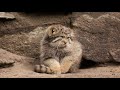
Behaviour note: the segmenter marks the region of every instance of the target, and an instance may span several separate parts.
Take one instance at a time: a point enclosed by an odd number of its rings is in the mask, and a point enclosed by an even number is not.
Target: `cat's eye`
[[[52,33],[55,32],[54,28],[53,30],[52,28]]]
[[[53,35],[54,33],[55,35],[56,30],[57,31],[54,27],[52,30]]]

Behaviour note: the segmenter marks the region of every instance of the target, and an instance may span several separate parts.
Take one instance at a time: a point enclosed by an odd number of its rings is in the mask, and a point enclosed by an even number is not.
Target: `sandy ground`
[[[50,75],[52,74],[47,74],[37,73],[33,71],[32,65],[26,64],[14,63],[16,64],[12,67],[0,69],[0,78],[120,78],[120,66],[116,66],[112,65],[114,66],[99,67],[94,67],[86,69],[82,69],[78,71],[80,72],[76,73],[72,73],[57,75],[54,74]]]
[[[2,49],[0,49],[0,53],[1,59],[4,58],[9,59],[7,60],[11,59],[15,61],[15,62],[14,66],[3,68],[0,69],[0,78],[120,78],[120,65],[116,65],[112,64],[108,65],[101,65],[103,66],[99,65],[94,67],[92,67],[81,69],[77,72],[79,73],[70,73],[57,75],[53,74],[51,74],[37,73],[33,71],[34,61],[34,59],[32,58],[21,56],[11,53]],[[6,57],[7,56],[9,57]]]

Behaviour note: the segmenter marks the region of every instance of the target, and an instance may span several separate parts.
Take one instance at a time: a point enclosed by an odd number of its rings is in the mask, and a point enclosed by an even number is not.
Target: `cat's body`
[[[41,48],[40,53],[41,51],[40,60],[40,65],[36,65],[35,67],[35,71],[37,72],[50,73],[63,73],[72,72],[76,72],[79,67],[81,61],[82,53],[82,48],[81,44],[77,41],[73,32],[71,29],[61,25],[53,25],[49,27],[48,27],[46,31],[46,33],[41,42]]]

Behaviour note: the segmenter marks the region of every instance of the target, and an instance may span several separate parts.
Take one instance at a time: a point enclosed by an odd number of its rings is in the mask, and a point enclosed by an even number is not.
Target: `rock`
[[[78,16],[86,14],[91,16],[95,18],[96,18],[102,15],[107,13],[107,14],[112,12],[72,12],[72,17],[80,17]]]
[[[15,19],[15,16],[12,14],[5,12],[0,12],[0,18],[9,19]]]
[[[118,49],[112,49],[111,48],[110,53],[112,57],[115,61],[120,62],[120,48]]]
[[[8,56],[8,52],[2,49],[0,49],[0,67],[4,67],[13,65],[15,62],[13,59],[7,57],[10,57]]]
[[[3,49],[0,49],[0,67],[3,67],[12,66],[17,63],[21,64],[22,63],[33,63],[34,61],[34,59],[32,58],[22,56],[18,55],[15,54],[10,52]]]
[[[33,30],[36,26],[33,26],[28,20],[24,20],[26,19],[22,17],[19,13],[15,12],[12,12],[8,13],[4,13],[8,15],[9,14],[11,14],[15,16],[16,18],[13,20],[8,20],[10,19],[6,20],[5,18],[1,18],[0,21],[0,37],[4,36],[5,35],[9,35],[18,33],[23,32],[28,32]]]
[[[78,39],[84,46],[84,52],[83,57],[88,60],[92,60],[98,62],[105,62],[109,61],[113,58],[117,60],[118,61],[119,60],[118,55],[119,57],[118,51],[120,43],[120,20],[119,15],[120,13],[116,12],[118,13],[107,13],[109,14],[104,13],[95,15],[95,13],[90,14],[95,17],[91,17],[90,15],[86,14],[83,15],[79,14],[72,18],[71,23],[73,27],[74,31],[78,33],[77,35]],[[44,34],[44,31],[47,26],[41,26],[39,27],[35,29],[34,29],[40,20],[40,26],[42,23],[43,18],[39,20],[41,17],[35,15],[34,18],[31,14],[28,18],[27,13],[26,16],[17,13],[13,15],[17,16],[16,17],[15,21],[5,22],[4,24],[6,25],[3,25],[3,22],[0,23],[0,48],[2,48],[11,52],[14,53],[21,55],[32,57],[38,57],[39,55],[39,53],[40,41]],[[48,23],[50,24],[53,24],[54,20],[57,20],[57,18],[53,19],[49,19],[52,20]],[[43,24],[47,23],[47,15]],[[32,20],[36,21],[37,19],[38,19],[38,20],[34,26],[34,22],[32,22]],[[114,55],[113,56],[113,51],[116,54]],[[37,18],[34,20],[35,16]],[[55,22],[59,22],[59,19],[58,21]],[[31,16],[32,18],[32,19],[30,18]],[[112,58],[111,56],[112,54]]]
[[[75,17],[75,18],[72,19],[72,25],[74,30],[78,33],[77,36],[79,41],[84,45],[83,56],[85,59],[90,60],[97,62],[107,62],[112,60],[111,57],[112,54],[113,59],[119,62],[120,62],[119,56],[119,52],[118,48],[120,48],[120,19],[114,16],[109,14],[105,14],[98,17],[99,18],[94,18],[86,14]],[[111,52],[112,50],[114,53],[114,54]]]
[[[44,28],[42,27],[38,27],[33,30],[27,33],[21,33],[10,35],[4,35],[4,36],[0,38],[0,47],[13,53],[17,53],[15,54],[26,56],[38,58],[39,57],[40,47],[40,41],[42,38],[44,34]]]
[[[3,67],[13,65],[15,62],[16,61],[4,59],[0,59],[0,67]]]

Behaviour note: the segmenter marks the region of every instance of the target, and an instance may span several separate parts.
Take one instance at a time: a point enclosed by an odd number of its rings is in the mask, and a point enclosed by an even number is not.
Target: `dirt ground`
[[[14,63],[16,64],[12,67],[0,69],[0,78],[119,78],[120,76],[120,66],[114,66],[98,67],[94,67],[86,69],[82,69],[78,71],[80,72],[76,73],[71,74],[73,73],[71,73],[58,75],[52,74],[53,75],[48,74],[38,73],[34,72],[32,67],[34,66],[28,64],[27,66],[26,64]]]

